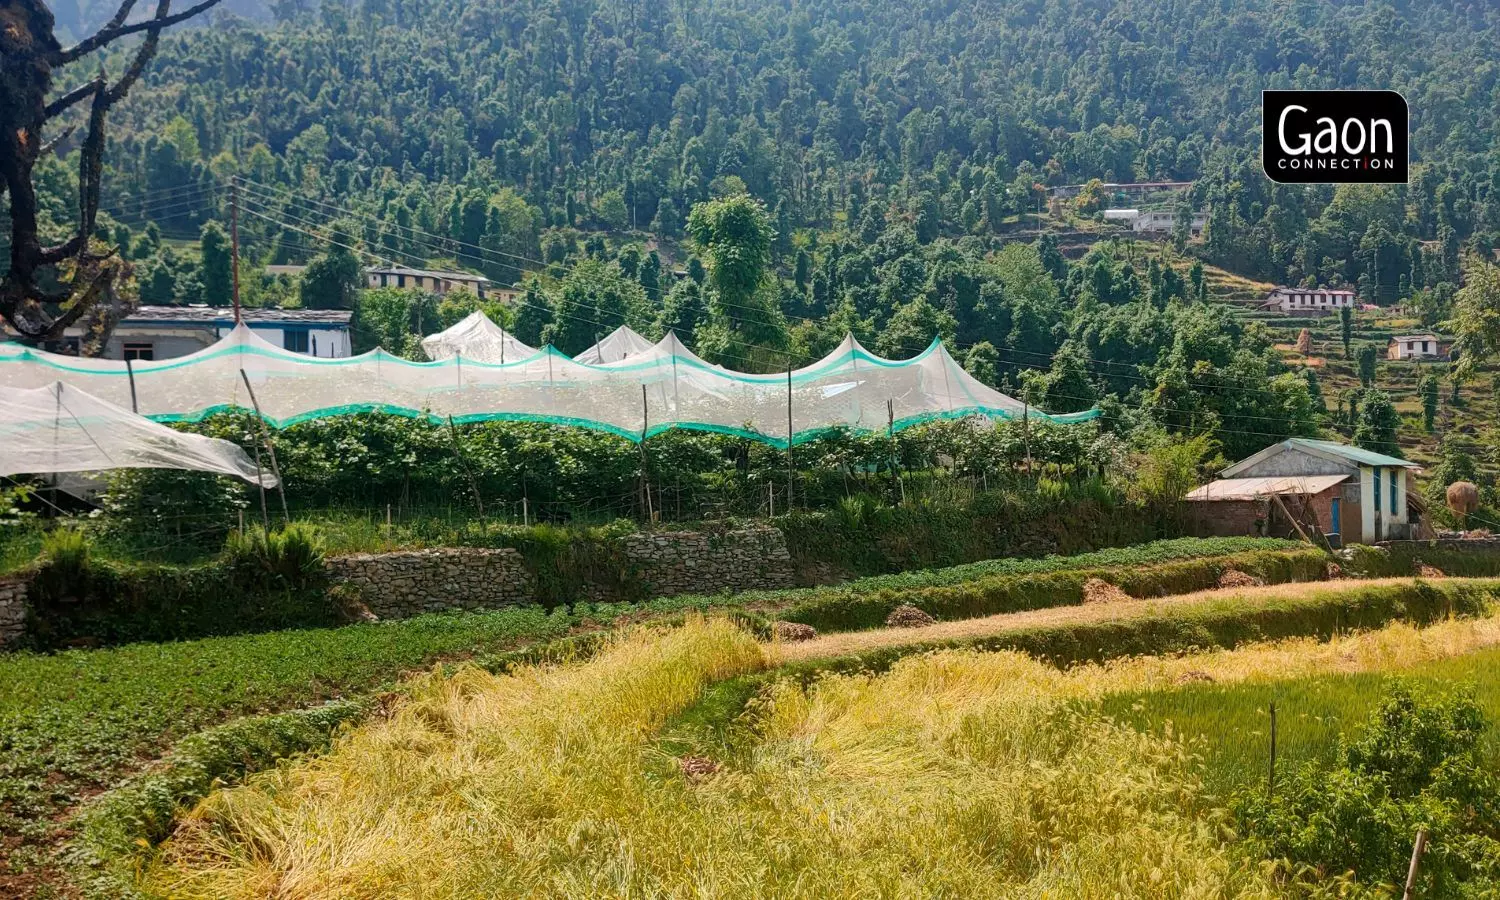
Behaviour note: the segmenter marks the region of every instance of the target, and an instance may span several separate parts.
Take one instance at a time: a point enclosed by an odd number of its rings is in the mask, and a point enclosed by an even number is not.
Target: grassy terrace
[[[581,628],[593,628],[623,614],[677,614],[686,609],[746,605],[775,609],[874,590],[961,585],[989,578],[1112,566],[1119,569],[1250,552],[1282,551],[1291,545],[1280,541],[1186,539],[1063,558],[1004,560],[869,579],[842,587],[728,596],[669,598],[642,604],[585,604],[548,612],[534,608],[462,615],[439,615],[368,625],[295,630],[43,654],[21,653],[0,656],[0,871],[0,895],[22,892],[6,888],[27,883],[44,865],[58,834],[63,811],[158,757],[182,737],[237,716],[260,714],[384,691],[408,672],[444,660],[491,657],[519,646],[544,643]]]
[[[1229,567],[1255,572],[1257,564],[1283,582],[1322,578],[1321,562],[1307,566],[1308,551],[1283,542],[1178,540],[1064,558],[1009,560],[864,580],[853,585],[796,591],[661,599],[636,606],[609,604],[435,616],[343,628],[298,630],[45,654],[12,654],[0,662],[0,827],[6,859],[0,870],[0,894],[23,893],[37,879],[56,879],[52,861],[72,806],[162,756],[186,736],[240,716],[260,716],[349,697],[360,701],[360,709],[330,708],[303,721],[278,723],[269,739],[252,720],[194,739],[192,775],[156,798],[160,814],[148,833],[169,820],[174,796],[196,797],[216,772],[232,778],[239,768],[325,741],[329,726],[368,707],[369,699],[400,684],[404,676],[440,661],[471,659],[494,671],[535,656],[509,652],[519,647],[587,648],[591,639],[557,642],[568,634],[594,631],[625,613],[635,620],[715,607],[742,609],[747,621],[760,623],[799,612],[841,610],[852,600],[861,615],[843,618],[851,629],[871,627],[861,616],[897,598],[916,599],[952,622],[937,627],[970,627],[960,619],[987,614],[997,598],[1004,609],[1069,605],[1071,610],[1029,614],[1062,616],[1052,634],[1084,628],[1084,623],[1065,624],[1070,616],[1092,614],[1074,590],[1085,573],[1139,587],[1146,598],[1199,588]],[[1397,602],[1383,605],[1364,620],[1333,618],[1346,624],[1377,625],[1427,608]],[[1292,616],[1278,634],[1324,633],[1324,620],[1303,622]],[[1095,629],[1089,641],[1118,642],[1122,632]],[[1053,591],[1014,607],[1012,602],[1042,588]],[[1142,632],[1141,647],[1161,636]]]
[[[177,897],[252,897],[276,889],[326,895],[668,895],[1076,897],[1137,896],[1283,897],[1286,886],[1239,843],[1220,790],[1255,789],[1264,774],[1255,710],[1269,696],[1295,710],[1310,695],[1329,718],[1308,729],[1293,721],[1282,734],[1305,745],[1302,756],[1327,755],[1375,700],[1359,692],[1407,672],[1475,677],[1492,712],[1500,621],[1488,615],[1416,628],[1401,624],[1329,640],[1296,639],[1186,655],[1134,656],[1061,670],[1016,653],[918,653],[884,671],[771,681],[744,714],[719,706],[710,729],[686,727],[684,718],[716,684],[768,674],[772,663],[744,632],[721,620],[696,620],[668,632],[636,631],[582,664],[494,675],[472,667],[450,678],[419,677],[393,711],[337,739],[329,752],[212,793],[156,853],[140,856],[147,889]],[[1401,876],[1393,866],[1358,873],[1369,886]],[[1164,724],[1179,717],[1190,723],[1186,741]]]

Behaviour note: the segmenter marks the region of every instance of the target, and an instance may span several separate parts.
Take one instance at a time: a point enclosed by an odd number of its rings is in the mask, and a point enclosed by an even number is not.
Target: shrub
[[[99,503],[105,514],[99,521],[100,530],[114,542],[126,547],[148,548],[158,555],[165,549],[187,554],[218,549],[249,504],[250,490],[244,483],[230,478],[206,473],[163,469],[121,469],[112,475]]]
[[[269,532],[258,526],[231,532],[225,546],[225,558],[230,565],[258,572],[289,587],[300,588],[316,583],[322,576],[323,546],[321,537],[316,528],[307,524],[293,522],[278,530]]]
[[[53,570],[63,576],[80,577],[87,567],[90,556],[90,547],[87,535],[81,530],[68,527],[59,527],[48,532],[42,542],[41,554]]]
[[[1361,735],[1341,746],[1339,763],[1332,767],[1312,765],[1300,769],[1277,793],[1243,792],[1235,799],[1235,811],[1253,853],[1275,861],[1275,870],[1289,889],[1310,889],[1318,875],[1339,875],[1362,887],[1399,893],[1407,872],[1413,841],[1419,828],[1429,831],[1428,847],[1421,864],[1415,895],[1425,897],[1491,896],[1500,886],[1500,780],[1486,766],[1478,743],[1486,724],[1470,690],[1433,691],[1398,682],[1384,699]]]

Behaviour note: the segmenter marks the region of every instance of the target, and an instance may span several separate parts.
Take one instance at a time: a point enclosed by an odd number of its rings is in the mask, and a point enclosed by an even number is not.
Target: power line
[[[442,243],[437,245],[427,241],[417,241],[437,249],[450,250],[450,245],[471,248],[481,254],[492,254],[530,263],[545,269],[548,265],[544,261],[483,247],[452,238],[393,223],[394,227],[425,236]],[[334,210],[342,215],[370,220],[370,214],[357,212],[328,202],[293,196],[279,188],[272,188],[240,178],[238,183],[259,188],[263,197],[270,197],[279,202],[321,207]],[[1243,385],[1212,383],[1213,390],[1276,397],[1275,391]],[[1050,354],[987,342],[998,351],[1031,356],[1052,361],[1061,353]],[[1133,380],[1149,386],[1158,383],[1138,374],[1102,371],[1096,368],[1093,373],[1103,378]],[[1233,377],[1232,373],[1226,373],[1216,367],[1209,373],[1184,373],[1188,380],[1209,385],[1211,376]],[[1099,359],[1075,353],[1075,357],[1096,366],[1135,367],[1140,365]],[[764,314],[765,309],[720,301],[719,305],[729,308]],[[781,311],[784,318],[818,326],[825,323],[810,317],[792,315]],[[784,351],[789,357],[808,362],[815,361],[813,357]],[[971,349],[974,345],[956,342],[944,342],[954,349]],[[902,351],[915,354],[926,348],[903,346]],[[665,294],[659,286],[656,290],[658,302],[665,300]],[[483,255],[462,254],[472,259],[483,261]],[[374,220],[378,230],[388,224],[381,220]],[[761,320],[754,324],[772,326],[777,323]],[[421,259],[414,254],[405,254],[410,258]],[[649,297],[652,291],[641,285]]]

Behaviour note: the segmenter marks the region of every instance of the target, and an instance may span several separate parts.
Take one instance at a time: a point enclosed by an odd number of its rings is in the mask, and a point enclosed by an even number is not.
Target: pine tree
[[[233,303],[232,290],[233,279],[230,247],[228,237],[217,221],[210,221],[203,226],[200,236],[201,277],[204,301],[212,306],[224,306]]]

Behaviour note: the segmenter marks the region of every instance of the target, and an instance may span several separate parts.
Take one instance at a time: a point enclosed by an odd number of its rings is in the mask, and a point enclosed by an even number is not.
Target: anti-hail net
[[[525,344],[494,323],[482,311],[476,311],[446,330],[422,339],[421,346],[430,360],[439,361],[459,356],[477,362],[502,364],[526,359],[536,354],[538,350]]]
[[[962,369],[938,340],[913,359],[895,362],[873,355],[850,336],[823,360],[788,373],[758,375],[733,372],[702,361],[671,335],[640,352],[598,365],[577,362],[548,346],[522,359],[500,363],[471,359],[465,351],[440,361],[415,363],[378,350],[347,359],[314,358],[277,348],[239,326],[214,345],[189,356],[169,360],[125,362],[60,356],[11,345],[0,345],[0,383],[12,389],[42,387],[57,380],[159,421],[194,420],[223,409],[255,409],[277,427],[321,417],[368,410],[465,422],[493,420],[544,422],[593,428],[636,440],[676,427],[742,435],[782,447],[840,426],[865,431],[895,430],[928,421],[978,415],[998,419],[1020,418],[1026,408],[1017,400],[982,384]],[[1030,416],[1066,422],[1092,418],[1096,411],[1049,417],[1032,409]]]
[[[0,390],[0,475],[101,471],[120,468],[164,468],[214,472],[256,482],[258,467],[236,443],[174,430],[91,395],[71,384],[56,381],[36,388]],[[275,478],[266,472],[261,480],[268,487],[275,486]]]

